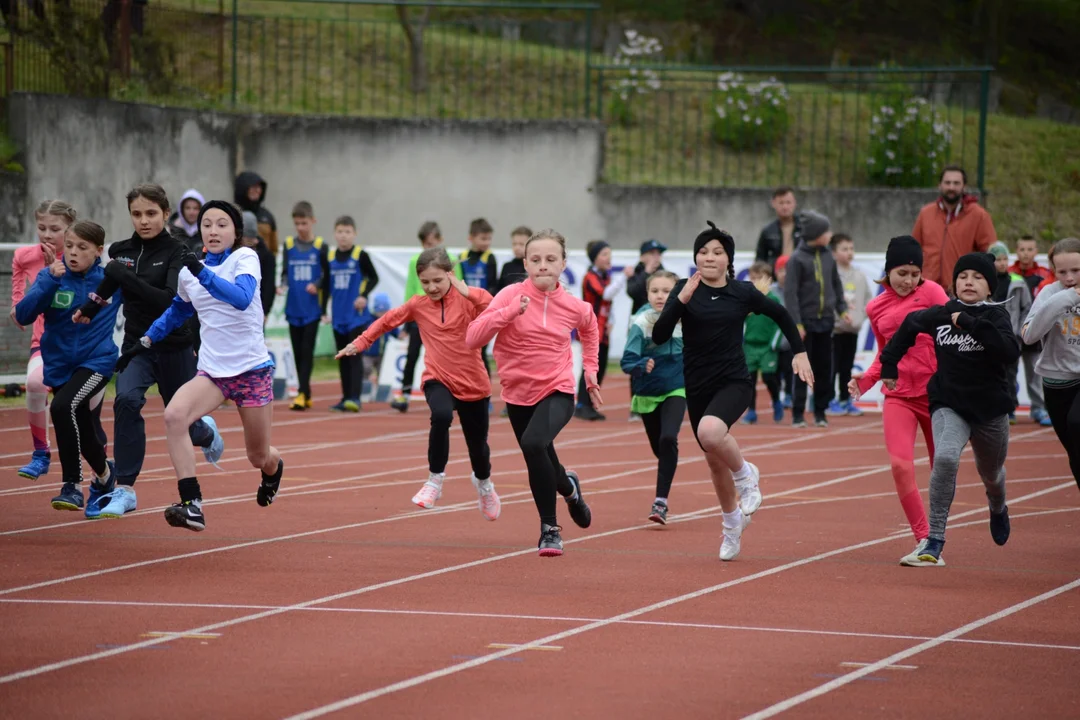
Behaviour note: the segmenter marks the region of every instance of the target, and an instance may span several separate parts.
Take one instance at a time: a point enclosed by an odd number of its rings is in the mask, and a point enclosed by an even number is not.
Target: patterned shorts
[[[210,379],[220,391],[226,400],[231,400],[239,407],[261,407],[271,403],[273,399],[273,382],[274,366],[252,370],[233,377],[223,378],[213,378],[203,371],[199,370],[198,375]]]

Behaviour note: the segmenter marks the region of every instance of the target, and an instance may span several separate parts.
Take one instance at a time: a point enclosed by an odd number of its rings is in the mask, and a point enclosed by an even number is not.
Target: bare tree
[[[409,48],[410,70],[410,87],[412,92],[416,94],[423,92],[427,89],[427,75],[423,41],[423,34],[428,22],[431,6],[426,6],[419,12],[414,15],[410,15],[410,9],[407,5],[398,3],[395,8],[397,16],[405,34]]]

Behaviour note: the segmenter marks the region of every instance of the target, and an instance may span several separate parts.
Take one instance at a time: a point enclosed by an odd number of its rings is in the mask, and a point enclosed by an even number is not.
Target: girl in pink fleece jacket
[[[76,211],[68,203],[58,200],[46,200],[39,205],[35,212],[38,243],[18,248],[13,255],[11,293],[11,320],[15,325],[14,309],[42,269],[52,264],[55,259],[62,255],[65,231],[76,221]],[[44,328],[44,316],[39,316],[33,325],[26,384],[26,404],[34,451],[30,462],[19,469],[18,475],[35,480],[49,471],[51,457],[48,429],[47,403],[49,388],[45,386],[43,378],[43,364],[39,347]]]
[[[933,339],[921,334],[898,366],[899,376],[895,390],[884,389],[883,422],[886,448],[889,455],[896,491],[917,543],[915,550],[901,559],[901,565],[916,566],[926,564],[918,559],[930,533],[927,517],[915,475],[914,450],[917,433],[920,427],[932,462],[934,450],[927,386],[937,367]],[[867,305],[866,312],[876,339],[879,354],[865,373],[848,384],[854,398],[873,387],[880,379],[880,353],[910,313],[946,303],[949,297],[938,283],[922,278],[923,250],[912,236],[900,236],[891,240],[886,253],[885,276],[880,282],[885,290]]]
[[[595,408],[603,405],[597,381],[599,340],[596,318],[589,304],[570,295],[558,282],[566,264],[565,237],[549,228],[535,233],[526,243],[524,263],[529,279],[503,289],[485,310],[470,323],[465,340],[470,350],[485,346],[497,335],[493,352],[510,421],[527,465],[530,487],[541,519],[541,534],[538,547],[540,557],[561,556],[563,549],[561,530],[556,518],[556,491],[566,499],[570,516],[581,529],[591,525],[591,511],[583,499],[577,473],[565,470],[555,451],[553,440],[572,417],[575,405],[571,332],[576,329],[581,340],[585,385]]]

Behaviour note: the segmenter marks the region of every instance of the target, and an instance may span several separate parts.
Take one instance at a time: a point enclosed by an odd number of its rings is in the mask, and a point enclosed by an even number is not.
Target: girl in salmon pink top
[[[915,550],[901,559],[901,565],[915,566],[931,564],[918,560],[929,535],[928,520],[915,476],[914,449],[917,433],[921,429],[930,459],[935,455],[927,386],[937,367],[933,339],[921,334],[898,366],[899,376],[895,390],[884,389],[883,422],[886,448],[889,455],[897,494],[917,543]],[[922,277],[923,254],[921,246],[911,235],[892,238],[887,249],[884,278],[878,281],[885,289],[868,304],[866,310],[876,341],[879,354],[865,373],[849,382],[849,389],[856,398],[879,382],[881,371],[880,352],[894,335],[909,313],[946,303],[949,299],[941,286]]]
[[[595,314],[587,303],[570,295],[558,281],[566,263],[565,237],[547,228],[534,234],[526,243],[524,259],[528,280],[503,289],[486,310],[469,325],[465,344],[475,352],[496,337],[494,354],[511,425],[521,448],[528,470],[530,487],[540,516],[541,532],[538,548],[540,557],[560,556],[564,549],[556,514],[556,491],[566,499],[570,516],[581,529],[591,525],[591,511],[583,499],[578,474],[565,470],[558,458],[552,441],[572,417],[575,405],[571,332],[576,329],[580,337],[586,389],[596,409],[602,405],[597,379],[599,336]]]
[[[470,323],[490,305],[491,295],[484,289],[467,285],[455,276],[453,264],[443,247],[434,247],[421,252],[416,261],[416,272],[423,292],[410,298],[401,306],[387,312],[372,323],[363,334],[337,354],[339,358],[364,352],[383,334],[407,322],[415,322],[424,341],[425,351],[424,372],[421,383],[431,414],[428,452],[429,478],[411,501],[425,510],[433,508],[441,496],[449,454],[449,433],[455,409],[466,441],[472,467],[472,483],[477,492],[479,509],[486,519],[494,521],[500,516],[501,504],[490,476],[490,452],[488,442],[489,419],[488,410],[491,393],[490,379],[478,347],[463,352]]]

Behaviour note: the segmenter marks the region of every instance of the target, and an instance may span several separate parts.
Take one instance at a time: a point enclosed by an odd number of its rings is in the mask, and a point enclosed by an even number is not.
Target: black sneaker
[[[591,523],[591,511],[589,507],[585,502],[582,495],[579,478],[576,472],[567,470],[566,475],[575,489],[570,497],[565,497],[569,512],[575,524],[584,529],[589,527]]]
[[[667,520],[668,508],[666,504],[657,502],[653,502],[650,514],[648,518],[651,521],[661,525],[666,525]]]
[[[998,546],[1002,546],[1006,544],[1009,538],[1011,529],[1007,506],[999,513],[990,512],[990,532],[994,541]]]
[[[72,482],[67,482],[63,484],[60,494],[51,500],[51,504],[54,509],[59,510],[77,511],[83,509],[84,505],[84,497],[80,485]]]
[[[283,462],[279,457],[279,463],[277,471],[273,476],[269,476],[262,472],[262,481],[257,493],[257,501],[258,505],[264,507],[268,506],[272,503],[277,492],[278,492],[283,471]]]
[[[943,549],[944,541],[928,538],[926,544],[918,554],[918,560],[924,564],[932,566],[940,563],[941,556]]]
[[[603,415],[590,405],[584,405],[576,409],[575,416],[580,419],[590,421],[602,421],[606,420],[606,416]]]
[[[205,518],[201,506],[201,500],[195,500],[175,504],[165,509],[165,518],[169,525],[174,527],[183,528],[195,531],[205,531]]]
[[[541,534],[538,546],[539,557],[556,557],[563,555],[563,542],[561,536],[561,527],[542,524]]]

